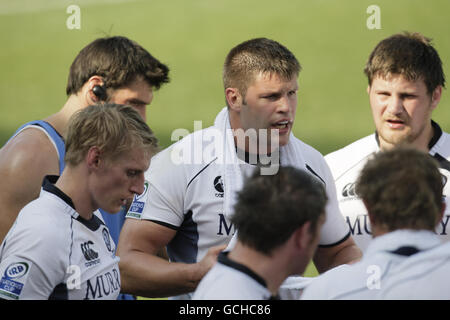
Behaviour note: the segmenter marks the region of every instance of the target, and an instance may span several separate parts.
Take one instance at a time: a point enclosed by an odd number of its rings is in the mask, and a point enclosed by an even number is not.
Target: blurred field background
[[[450,0],[399,0],[395,1],[379,0],[304,0],[152,0],[148,1],[118,0],[114,1],[96,0],[0,0],[0,147],[4,144],[17,127],[27,121],[43,118],[59,110],[66,100],[65,89],[70,64],[81,48],[96,38],[113,35],[124,35],[140,43],[156,57],[170,67],[171,82],[156,93],[148,114],[148,123],[155,132],[163,147],[171,145],[171,132],[178,127],[193,131],[194,120],[203,120],[203,128],[211,125],[217,113],[224,105],[221,71],[226,54],[235,45],[250,38],[265,37],[275,39],[286,46],[296,55],[303,67],[299,80],[299,105],[294,131],[295,135],[326,154],[374,131],[366,92],[367,82],[362,70],[370,52],[381,39],[401,31],[419,31],[432,38],[444,64],[445,72],[450,78]],[[448,92],[445,91],[434,116],[445,132],[450,130],[450,103]],[[71,14],[66,12],[67,7],[74,4],[81,8],[81,29],[68,30],[65,23]],[[371,4],[381,8],[381,29],[369,30],[366,23],[371,14],[365,12]],[[314,274],[314,268],[309,268],[308,275]]]

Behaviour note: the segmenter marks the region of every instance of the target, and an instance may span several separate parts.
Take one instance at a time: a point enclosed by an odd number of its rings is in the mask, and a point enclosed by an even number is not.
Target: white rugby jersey
[[[200,282],[193,296],[193,300],[261,300],[278,299],[272,296],[271,292],[267,289],[267,285],[264,279],[247,267],[228,258],[228,253],[221,252],[218,257],[218,261],[203,278]]]
[[[382,290],[380,290],[380,298],[389,300],[398,299],[418,300],[416,299],[450,300],[450,280],[448,276],[448,270],[450,270],[450,242],[445,243],[419,254],[417,254],[406,260],[402,265],[395,269],[389,280],[384,283]]]
[[[119,258],[115,256],[115,245],[106,226],[101,219],[101,214],[97,210],[89,221],[83,218],[75,211],[72,200],[54,185],[58,176],[47,176],[44,181],[39,198],[31,202],[21,210],[13,226],[2,243],[0,254],[0,298],[9,299],[30,299],[34,300],[49,299],[116,299],[120,291],[120,276],[118,266]]]
[[[301,299],[310,300],[323,300],[327,299],[346,300],[352,300],[381,299],[380,293],[387,288],[392,280],[402,275],[402,272],[395,271],[402,266],[405,262],[411,261],[422,254],[441,245],[441,241],[437,235],[430,231],[398,230],[375,238],[369,245],[361,261],[351,265],[342,265],[336,268],[330,270],[316,277],[304,290]],[[430,282],[429,286],[433,286]]]
[[[210,137],[210,127],[193,133],[153,157],[149,169],[145,174],[146,180],[146,188],[143,194],[136,196],[127,214],[127,218],[132,218],[149,220],[176,230],[177,234],[167,247],[167,251],[171,261],[189,263],[195,263],[201,260],[211,246],[228,244],[236,230],[229,217],[224,215],[224,187],[222,178],[223,164],[218,163],[218,158],[208,159],[207,155],[214,154],[209,140],[202,140],[201,136]],[[305,162],[297,164],[322,181],[326,185],[329,198],[326,221],[322,228],[320,246],[332,246],[346,240],[350,234],[348,227],[343,220],[338,208],[332,176],[322,155],[310,146],[303,144],[302,155]],[[201,147],[206,150],[204,155],[199,154],[202,161],[187,163],[173,154],[181,144],[185,146],[184,151]],[[257,167],[239,160],[238,165],[242,166],[244,174],[248,175]]]
[[[355,184],[360,173],[366,163],[371,156],[380,150],[378,142],[378,138],[376,134],[372,134],[326,156],[324,156],[332,172],[335,181],[340,210],[347,222],[352,234],[354,240],[359,248],[364,252],[372,238],[369,218],[365,207],[362,201],[355,193]],[[444,189],[444,195],[446,203],[446,209],[442,220],[436,227],[436,232],[444,242],[450,240],[450,226],[449,222],[450,214],[450,182],[447,181],[450,179],[450,135],[442,131],[438,124],[432,122],[434,130],[434,135],[429,144],[429,154],[435,158],[440,163],[440,170],[446,182]]]

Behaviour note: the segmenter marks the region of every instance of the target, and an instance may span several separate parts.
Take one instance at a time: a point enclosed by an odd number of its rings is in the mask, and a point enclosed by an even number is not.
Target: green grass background
[[[325,154],[374,131],[366,91],[367,81],[362,71],[370,51],[383,38],[403,30],[418,31],[432,38],[444,64],[445,73],[449,76],[450,42],[450,0],[399,0],[395,1],[379,0],[303,0],[151,0],[147,1],[63,0],[0,0],[0,145],[4,144],[17,127],[24,122],[45,117],[59,110],[66,100],[65,89],[69,66],[80,49],[96,38],[108,35],[124,35],[138,42],[171,68],[171,82],[156,93],[148,114],[148,122],[164,147],[170,145],[172,131],[177,128],[185,128],[192,132],[194,120],[203,120],[203,127],[211,125],[216,114],[224,105],[221,71],[225,56],[232,47],[245,40],[256,37],[272,38],[287,46],[297,57],[303,67],[299,80],[299,105],[293,133]],[[450,130],[449,94],[445,90],[441,102],[434,114],[434,119],[440,123],[444,131]],[[69,15],[65,10],[72,3],[81,8],[81,30],[70,30],[65,26]],[[370,15],[365,11],[373,3],[381,8],[381,30],[369,30],[365,24]],[[308,274],[314,274],[314,268],[308,268]]]

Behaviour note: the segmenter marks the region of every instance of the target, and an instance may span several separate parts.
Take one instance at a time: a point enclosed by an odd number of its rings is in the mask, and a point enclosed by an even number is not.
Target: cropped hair
[[[239,241],[248,246],[266,255],[270,255],[273,250],[286,242],[296,229],[303,226],[306,222],[310,222],[310,232],[315,236],[316,231],[320,217],[324,215],[327,198],[323,183],[306,171],[291,167],[280,167],[276,175],[260,175],[259,170],[255,170],[252,176],[246,179],[243,189],[238,194],[238,199],[235,205],[235,212],[231,220],[237,230]]]
[[[409,81],[424,80],[428,93],[431,95],[438,85],[445,87],[445,77],[442,66],[442,62],[436,50],[432,45],[431,40],[419,33],[412,33],[406,32],[401,34],[396,34],[381,41],[374,49],[370,55],[365,67],[364,72],[368,78],[369,85],[371,85],[374,78],[378,76],[385,79],[393,75],[400,75]]]
[[[152,155],[158,151],[158,142],[152,131],[139,114],[132,107],[118,104],[100,104],[89,106],[77,112],[70,118],[68,130],[66,137],[66,151],[65,160],[67,165],[75,166],[82,162],[91,147],[97,146],[107,162],[130,150],[136,148],[140,148]]]
[[[223,80],[224,88],[237,88],[244,97],[248,88],[253,82],[255,78],[258,74],[275,74],[285,80],[290,80],[298,75],[301,70],[301,66],[293,53],[284,46],[277,42],[266,38],[256,38],[244,42],[231,49],[225,60],[223,71]]]
[[[81,50],[73,62],[70,68],[66,90],[67,95],[76,94],[90,78],[95,75],[100,76],[103,78],[107,88],[117,89],[128,85],[136,79],[140,77],[155,89],[159,89],[162,84],[169,82],[169,68],[155,58],[146,50],[134,41],[122,36],[113,36],[115,37],[100,38],[93,41]]]
[[[438,168],[438,163],[428,154],[409,147],[400,146],[390,150],[377,153],[365,165],[356,183],[356,192],[362,199],[368,210],[372,223],[389,232],[400,229],[433,230],[441,218],[443,202],[442,194],[444,185],[442,176]]]

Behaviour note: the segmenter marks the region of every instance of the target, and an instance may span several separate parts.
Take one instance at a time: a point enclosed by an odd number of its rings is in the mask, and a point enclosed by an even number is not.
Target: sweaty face
[[[119,104],[128,105],[134,108],[141,116],[146,121],[146,108],[151,102],[153,98],[153,91],[151,86],[141,77],[137,77],[135,80],[125,87],[119,88],[113,91],[109,98],[109,102]]]
[[[433,134],[431,123],[431,117],[432,111],[437,105],[440,99],[441,87],[436,88],[432,95],[428,94],[426,85],[423,80],[409,81],[400,75],[393,75],[385,79],[378,77],[374,78],[371,85],[368,90],[372,114],[379,137],[381,148],[389,149],[400,143],[406,143],[411,144],[421,149],[426,149]]]
[[[121,207],[131,202],[135,194],[140,194],[144,192],[144,172],[148,169],[150,161],[150,155],[142,149],[135,148],[125,152],[117,158],[108,162],[103,161],[93,180],[92,189],[93,194],[92,199],[95,208],[102,208],[108,212],[113,213],[120,211]]]
[[[239,117],[240,123],[240,127],[245,131],[249,129],[255,129],[258,134],[260,129],[264,131],[269,139],[272,132],[276,130],[279,136],[278,142],[280,146],[287,145],[294,121],[297,105],[297,97],[298,85],[296,76],[289,80],[285,80],[274,74],[258,74],[252,85],[249,86],[242,104]],[[250,151],[247,146],[246,151]],[[268,147],[271,146],[269,141]]]

